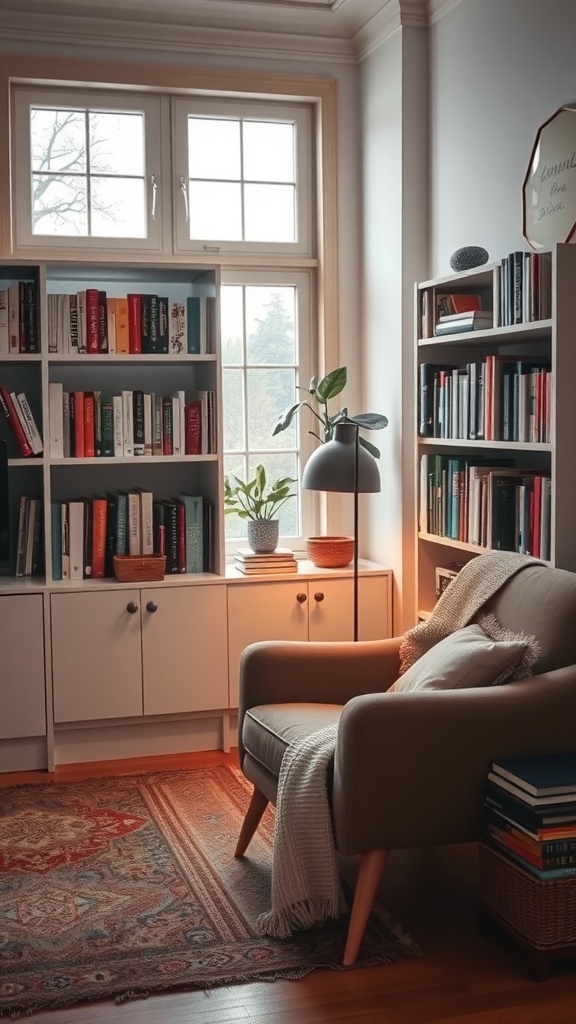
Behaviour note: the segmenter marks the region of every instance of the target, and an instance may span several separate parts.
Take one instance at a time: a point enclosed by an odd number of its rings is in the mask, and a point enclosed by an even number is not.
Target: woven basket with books
[[[126,583],[136,583],[161,580],[165,577],[166,555],[130,556],[120,556],[114,555],[113,560],[114,575],[119,582]]]
[[[568,946],[576,943],[576,876],[543,880],[518,865],[486,843],[480,843],[479,848],[482,903],[498,917],[529,941],[531,945],[544,949],[557,946]]]

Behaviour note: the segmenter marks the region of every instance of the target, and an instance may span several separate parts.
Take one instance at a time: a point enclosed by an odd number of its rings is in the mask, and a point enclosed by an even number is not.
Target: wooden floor
[[[381,894],[382,903],[422,947],[423,957],[380,968],[314,972],[303,980],[240,985],[203,992],[187,992],[156,996],[119,1005],[106,1002],[31,1015],[32,1024],[251,1024],[431,1024],[575,1024],[576,1018],[576,961],[557,963],[547,981],[537,984],[529,979],[520,950],[505,936],[497,933],[486,939],[477,933],[477,866],[475,846],[461,846],[421,851],[397,851],[391,855]],[[53,782],[132,771],[190,768],[235,761],[235,756],[213,753],[88,765],[67,766],[52,774],[31,772],[0,776],[0,788],[20,783]]]

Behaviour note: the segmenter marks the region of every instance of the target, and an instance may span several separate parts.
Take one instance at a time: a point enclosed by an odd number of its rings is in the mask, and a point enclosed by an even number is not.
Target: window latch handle
[[[186,180],[184,176],[180,176],[180,189],[182,193],[184,199],[185,211],[185,223],[188,223],[189,219],[189,207],[187,185]]]
[[[154,174],[151,175],[151,190],[152,194],[151,213],[151,217],[154,222],[156,219],[156,206],[157,202],[158,182],[157,176]]]

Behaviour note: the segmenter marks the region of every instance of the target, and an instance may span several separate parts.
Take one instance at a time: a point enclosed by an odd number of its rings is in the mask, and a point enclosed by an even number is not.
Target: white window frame
[[[313,359],[317,346],[314,312],[315,272],[311,270],[278,270],[223,268],[221,272],[221,286],[231,285],[248,286],[294,286],[297,291],[296,311],[298,344],[296,371],[296,382],[306,390],[312,377],[316,371]],[[300,512],[301,536],[281,537],[280,544],[289,547],[298,554],[304,554],[306,537],[317,533],[317,513],[318,505],[313,492],[301,489],[300,482],[304,465],[317,444],[308,431],[315,428],[314,416],[303,409],[295,419],[298,439],[297,458],[297,471]],[[238,547],[238,539],[228,539],[226,543],[226,554],[230,557]],[[305,391],[296,391],[294,397],[294,403],[306,398]],[[276,454],[279,450],[271,445],[270,454]],[[265,464],[266,454],[263,450],[261,459]],[[270,423],[271,439],[274,424]],[[223,460],[227,453],[223,450]]]
[[[172,97],[173,180],[174,206],[174,250],[178,253],[217,254],[224,256],[239,254],[253,254],[260,258],[266,255],[294,256],[311,258],[315,256],[313,164],[313,113],[310,105],[289,103],[279,100],[255,102],[249,99],[220,98]],[[186,200],[182,192],[182,181],[188,182],[188,136],[187,119],[190,114],[212,117],[265,120],[293,123],[296,131],[296,241],[279,243],[201,239],[188,239]]]
[[[84,90],[72,88],[54,89],[14,86],[12,98],[12,139],[13,218],[15,245],[19,252],[37,254],[39,250],[57,253],[64,251],[86,254],[95,252],[134,253],[144,252],[152,256],[162,253],[165,247],[162,224],[166,222],[166,197],[162,185],[170,176],[164,173],[161,138],[162,106],[165,102],[161,97],[128,90],[121,92],[93,89]],[[82,111],[93,109],[108,111],[143,113],[144,119],[145,161],[144,177],[146,192],[147,226],[147,238],[101,237],[37,234],[32,231],[30,108],[42,106],[75,109]],[[152,180],[156,181],[156,199],[154,208]],[[26,175],[26,186],[21,180]]]

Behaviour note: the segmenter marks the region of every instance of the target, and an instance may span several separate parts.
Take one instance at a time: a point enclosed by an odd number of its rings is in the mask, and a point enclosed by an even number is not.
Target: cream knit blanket
[[[328,774],[333,761],[337,730],[334,724],[288,745],[280,769],[272,863],[272,883],[271,910],[258,917],[257,928],[263,934],[284,938],[296,931],[314,927],[331,917],[338,917],[345,909],[340,883],[334,843],[328,789]],[[542,563],[531,557],[505,552],[490,552],[474,558],[465,565],[438,601],[429,619],[406,633],[401,649],[401,672],[405,670],[432,646],[453,631],[468,624],[484,604],[515,574],[528,566]]]
[[[493,597],[510,578],[523,569],[533,565],[543,564],[540,560],[513,552],[493,551],[476,557],[466,563],[438,600],[429,618],[405,633],[400,649],[400,669],[401,675],[430,648],[456,630],[462,628],[471,622],[485,603]]]
[[[304,930],[320,924],[330,917],[335,918],[344,910],[334,844],[328,792],[328,777],[334,754],[337,726],[333,724],[302,739],[292,742],[285,751],[280,769],[272,863],[272,908],[257,919],[257,929],[264,934],[284,939],[296,930]]]

